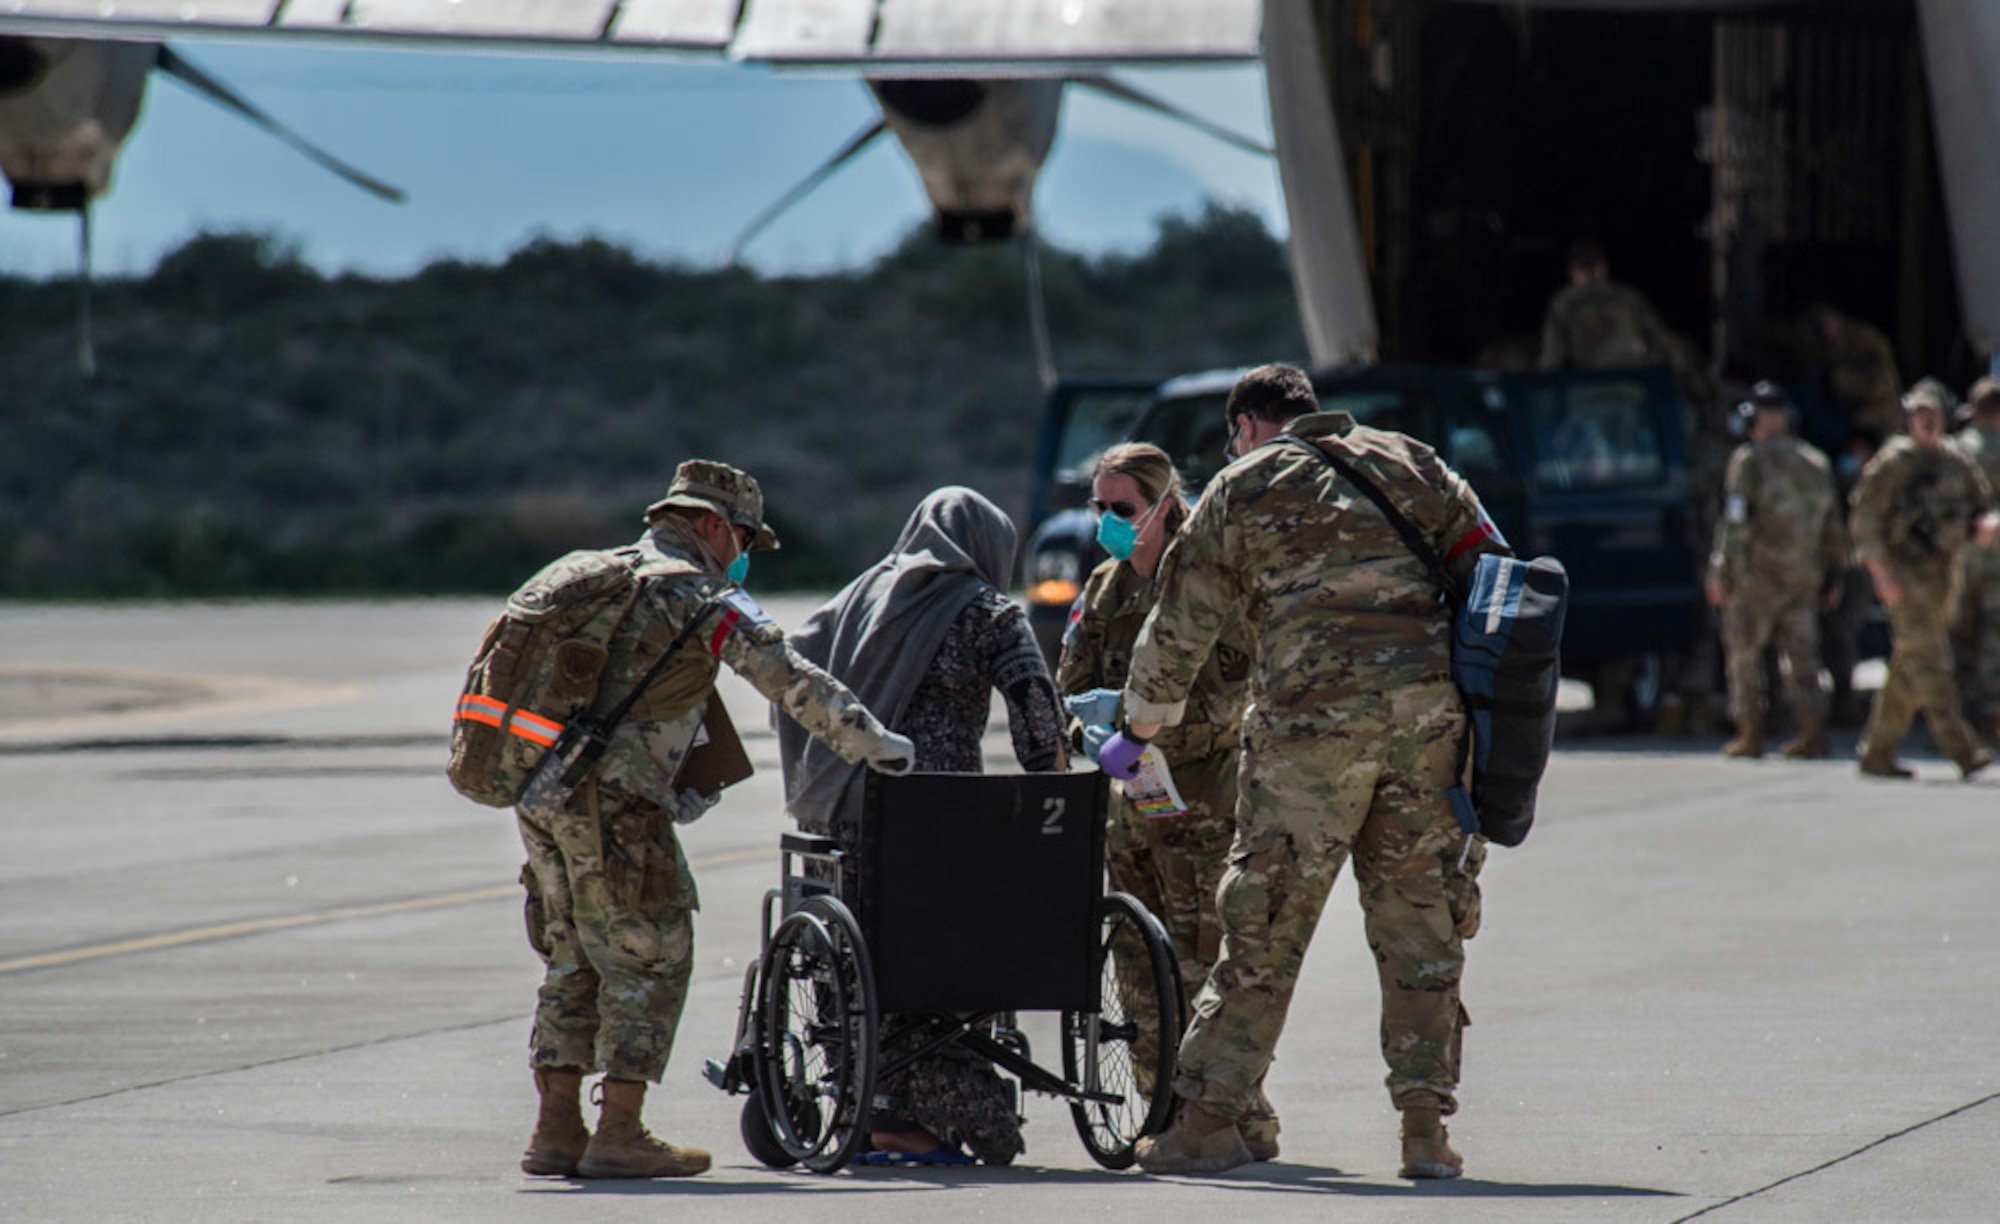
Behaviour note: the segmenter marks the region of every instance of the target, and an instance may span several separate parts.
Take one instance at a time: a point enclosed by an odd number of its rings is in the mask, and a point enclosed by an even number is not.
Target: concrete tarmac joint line
[[[2000,1092],[1995,1092],[1930,1118],[1925,1119],[1878,1138],[1858,1148],[1809,1168],[1713,1204],[1674,1220],[1670,1224],[1680,1224],[1713,1214],[1790,1184],[1829,1170],[1916,1132],[2000,1100]]]
[[[212,675],[126,670],[111,672],[50,665],[0,665],[0,679],[8,690],[24,685],[52,690],[94,688],[107,695],[86,712],[43,717],[21,717],[18,699],[0,704],[0,744],[32,743],[178,724],[192,719],[260,715],[359,700],[367,693],[367,685],[352,682],[317,683],[264,675]],[[64,700],[52,696],[46,707],[61,709]]]
[[[419,912],[520,896],[520,884],[514,883],[372,904],[341,907],[213,925],[0,960],[0,975],[63,966],[101,958],[154,951],[309,926]],[[692,868],[709,868],[771,856],[771,849],[761,847],[716,853],[689,860]]]

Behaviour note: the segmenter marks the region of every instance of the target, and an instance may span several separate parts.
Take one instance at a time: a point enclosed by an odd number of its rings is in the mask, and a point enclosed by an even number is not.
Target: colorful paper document
[[[1176,788],[1167,764],[1156,748],[1149,746],[1139,759],[1137,773],[1132,779],[1121,782],[1126,800],[1146,819],[1167,819],[1185,815],[1189,809]]]

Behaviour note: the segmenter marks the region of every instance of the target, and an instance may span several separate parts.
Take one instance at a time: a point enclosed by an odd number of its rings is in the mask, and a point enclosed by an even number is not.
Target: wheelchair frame
[[[958,1045],[1015,1077],[1020,1088],[1065,1100],[1085,1149],[1104,1168],[1130,1167],[1137,1138],[1164,1129],[1171,1119],[1174,1052],[1187,1015],[1178,963],[1160,922],[1131,896],[1097,889],[1088,960],[1095,973],[1095,1006],[1062,1011],[1063,1074],[1032,1062],[1028,1039],[1015,1025],[1016,1011],[1000,1008],[909,1016],[891,1033],[883,1035],[874,970],[862,927],[840,894],[846,854],[833,838],[788,832],[780,838],[781,884],[763,897],[761,954],[746,970],[734,1043],[727,1061],[708,1060],[704,1075],[725,1093],[747,1095],[739,1126],[748,1151],[768,1167],[802,1166],[826,1174],[848,1165],[865,1143],[881,1079],[944,1047]],[[1153,1009],[1160,1021],[1151,1093],[1142,1091],[1132,1059],[1143,1019],[1128,1016],[1114,967],[1122,958],[1136,958],[1149,972]],[[885,1062],[880,1053],[885,1046],[900,1050]],[[816,864],[815,875],[799,870],[798,864]]]

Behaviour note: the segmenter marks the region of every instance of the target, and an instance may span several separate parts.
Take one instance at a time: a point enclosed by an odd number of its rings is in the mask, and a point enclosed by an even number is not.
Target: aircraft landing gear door
[[[1679,395],[1666,368],[1625,370],[1570,371],[1508,377],[1509,418],[1518,453],[1527,457],[1526,538],[1513,541],[1522,555],[1553,554],[1569,569],[1573,598],[1565,630],[1564,671],[1593,679],[1603,727],[1645,721],[1659,695],[1660,681],[1688,651],[1700,616],[1689,468]]]

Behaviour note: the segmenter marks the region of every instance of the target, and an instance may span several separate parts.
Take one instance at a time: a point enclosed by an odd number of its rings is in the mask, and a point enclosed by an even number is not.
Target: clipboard
[[[711,799],[724,789],[752,777],[754,770],[726,708],[718,693],[711,689],[703,715],[702,734],[683,762],[677,778],[677,786],[682,789],[692,789]]]

